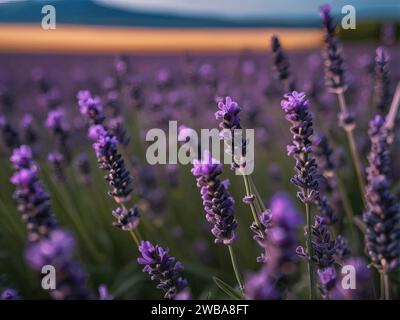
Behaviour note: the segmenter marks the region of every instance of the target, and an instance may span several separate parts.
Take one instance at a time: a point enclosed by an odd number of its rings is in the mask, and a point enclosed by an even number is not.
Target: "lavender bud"
[[[207,221],[214,225],[212,232],[216,238],[214,242],[229,245],[233,243],[237,237],[236,233],[237,223],[234,216],[234,199],[228,191],[229,180],[221,181],[218,177],[222,172],[222,165],[213,158],[209,152],[205,152],[203,160],[194,160],[193,163],[192,174],[196,177],[197,185],[200,189],[202,199]]]
[[[142,256],[137,259],[138,263],[145,266],[143,272],[149,273],[151,280],[159,282],[156,288],[162,289],[165,293],[164,298],[170,300],[175,299],[178,294],[187,287],[188,284],[186,279],[181,276],[181,274],[184,269],[181,263],[174,258],[170,256],[168,248],[164,249],[157,245],[155,246],[148,241],[142,241],[140,245],[139,250]]]
[[[136,207],[130,209],[122,208],[118,208],[112,211],[112,215],[118,221],[113,222],[113,226],[115,226],[125,231],[131,231],[135,229],[139,224],[140,218],[139,213]]]
[[[309,103],[304,93],[293,92],[285,95],[281,103],[282,108],[286,115],[286,119],[292,123],[290,131],[293,135],[293,143],[287,147],[288,153],[289,156],[293,156],[296,161],[295,170],[295,175],[290,181],[300,189],[298,195],[299,199],[304,203],[313,203],[318,198],[319,190],[318,192],[317,167],[316,162],[312,154],[312,144],[310,139],[313,133],[313,119],[312,115],[309,111]]]
[[[336,25],[333,18],[331,14],[331,9],[329,5],[324,5],[320,7],[320,13],[322,20],[322,24],[324,32],[324,46],[322,54],[324,60],[325,74],[325,80],[326,86],[330,91],[335,92],[341,92],[345,91],[347,87],[345,83],[344,74],[343,60],[342,53],[342,48],[338,40],[335,35]]]

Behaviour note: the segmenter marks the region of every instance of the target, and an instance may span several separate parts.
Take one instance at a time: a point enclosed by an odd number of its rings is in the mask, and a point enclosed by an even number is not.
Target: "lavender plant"
[[[232,246],[237,237],[236,231],[237,225],[234,215],[234,200],[228,191],[229,181],[227,180],[222,181],[218,178],[222,171],[222,165],[213,158],[209,152],[205,152],[203,160],[194,160],[191,172],[196,177],[197,185],[200,189],[202,199],[207,221],[214,225],[211,231],[215,238],[215,243],[221,243],[228,247],[231,257],[232,263],[241,292],[244,289],[242,280],[238,269],[235,255]]]
[[[317,167],[315,159],[312,154],[312,146],[311,137],[313,133],[313,128],[312,115],[309,111],[309,103],[304,93],[293,92],[285,95],[281,103],[282,108],[286,115],[286,119],[292,123],[290,131],[293,135],[293,144],[287,146],[288,156],[293,156],[296,161],[295,170],[295,175],[290,181],[299,188],[297,196],[305,206],[307,226],[307,250],[310,257],[314,256],[312,241],[312,215],[310,211],[310,206],[319,198],[319,194],[317,176]],[[315,278],[314,263],[312,259],[308,259],[310,294],[311,299],[316,299],[315,284]]]
[[[324,59],[325,73],[325,80],[326,88],[337,95],[340,109],[339,118],[339,125],[345,130],[357,176],[358,182],[364,203],[365,205],[365,198],[363,197],[365,189],[365,181],[364,181],[362,165],[354,135],[354,130],[356,126],[354,116],[349,110],[347,106],[344,94],[347,88],[345,77],[344,63],[342,51],[342,47],[335,35],[336,29],[336,24],[331,14],[331,9],[329,5],[324,5],[320,7],[320,12],[324,33],[324,47],[322,53]]]
[[[57,222],[51,210],[50,197],[38,177],[39,168],[32,158],[32,151],[28,146],[23,145],[18,148],[14,149],[13,153],[10,159],[14,169],[14,174],[11,179],[11,183],[17,187],[14,193],[14,198],[18,204],[18,209],[25,224],[28,231],[28,241],[32,242],[36,242],[49,237],[50,232],[57,227]]]
[[[367,251],[373,265],[379,272],[381,276],[381,296],[385,299],[389,299],[390,293],[388,274],[398,268],[400,264],[400,209],[397,200],[390,190],[391,184],[391,174],[389,150],[387,140],[387,131],[385,127],[385,122],[382,116],[377,115],[370,123],[369,134],[371,142],[371,150],[368,157],[369,165],[367,169],[367,187],[366,191],[367,207],[363,216],[363,220],[366,226],[366,233],[365,238]]]

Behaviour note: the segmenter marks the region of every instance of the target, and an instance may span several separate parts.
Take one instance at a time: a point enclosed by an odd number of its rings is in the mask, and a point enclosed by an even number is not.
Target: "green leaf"
[[[243,298],[242,294],[235,289],[231,286],[222,280],[217,277],[214,276],[213,279],[216,285],[223,291],[231,298],[237,300],[242,300]]]

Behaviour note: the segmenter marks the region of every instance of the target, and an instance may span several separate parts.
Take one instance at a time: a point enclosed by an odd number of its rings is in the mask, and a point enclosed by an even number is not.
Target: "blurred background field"
[[[270,49],[270,36],[277,34],[287,50],[297,87],[309,95],[316,118],[316,128],[330,137],[334,145],[335,157],[341,167],[340,175],[344,180],[356,214],[363,212],[343,135],[336,128],[337,107],[335,97],[325,92],[320,48],[322,43],[318,6],[329,1],[282,1],[84,1],[72,0],[46,1],[57,8],[57,30],[44,31],[40,27],[42,1],[0,1],[0,113],[24,136],[24,130],[21,121],[24,115],[31,114],[37,138],[35,157],[41,168],[40,174],[52,198],[53,209],[62,225],[72,230],[78,240],[78,257],[89,274],[89,286],[95,290],[103,282],[118,299],[157,298],[161,295],[136,263],[137,253],[130,236],[111,226],[113,203],[107,192],[108,188],[86,135],[86,128],[77,106],[76,95],[79,90],[89,89],[102,98],[110,115],[116,107],[123,117],[131,141],[128,148],[129,165],[134,177],[135,200],[142,212],[143,235],[171,248],[171,253],[182,262],[194,297],[203,299],[210,293],[213,298],[225,297],[211,279],[215,275],[232,284],[236,282],[224,247],[215,244],[205,221],[200,196],[189,166],[148,166],[144,155],[146,150],[145,133],[152,128],[167,128],[169,119],[196,129],[218,127],[214,115],[218,98],[230,95],[242,106],[243,127],[256,129],[256,166],[254,179],[266,203],[275,192],[286,191],[295,199],[296,189],[288,182],[293,173],[293,160],[287,156],[286,147],[291,138],[287,123],[279,106],[283,91],[280,83],[274,79]],[[371,104],[372,71],[376,46],[386,44],[391,54],[391,77],[394,84],[400,80],[398,35],[400,12],[398,1],[352,1],[357,10],[357,30],[341,30],[339,36],[343,41],[349,80],[348,101],[357,118],[357,139],[362,151],[364,164],[369,146],[366,133],[368,123],[374,113]],[[0,147],[0,274],[6,275],[0,282],[0,287],[13,284],[27,299],[46,298],[36,274],[26,267],[23,255],[26,239],[25,230],[12,197],[14,188],[9,182],[12,172],[9,160],[10,150],[2,143]],[[65,182],[57,181],[47,161],[47,155],[54,147],[53,136],[44,126],[48,110],[43,100],[52,100],[66,110],[70,131],[69,142],[74,158],[82,153],[89,155],[91,183],[84,185],[73,160],[66,168]],[[226,168],[223,175],[230,178],[239,226],[237,253],[244,274],[257,270],[259,265],[254,258],[260,253],[248,229],[252,221],[249,209],[241,200],[244,194],[243,182]],[[291,298],[306,298],[306,281],[305,264],[300,260],[292,277],[296,279]],[[343,1],[331,1],[335,15],[339,18]],[[41,95],[41,83],[49,83],[51,97]],[[400,178],[400,172],[396,169],[394,182]],[[354,242],[354,248],[361,248],[361,243]],[[122,73],[119,67],[122,61],[125,67]]]

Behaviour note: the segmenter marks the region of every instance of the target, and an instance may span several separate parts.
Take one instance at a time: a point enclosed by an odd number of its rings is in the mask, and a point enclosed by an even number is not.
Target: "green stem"
[[[305,205],[306,212],[307,228],[307,249],[309,256],[308,262],[309,282],[309,294],[310,300],[316,300],[316,290],[315,275],[314,268],[312,260],[313,255],[312,240],[312,223],[310,206],[307,202]]]
[[[364,206],[366,206],[365,193],[365,182],[364,182],[362,166],[353,131],[355,127],[351,127],[347,128],[344,128],[347,137],[353,162],[355,168],[362,199]],[[336,94],[337,95],[341,112],[345,114],[348,113],[347,105],[345,99],[343,91]]]
[[[353,209],[351,205],[347,196],[345,188],[342,182],[338,176],[334,173],[334,177],[337,182],[337,185],[340,196],[347,219],[350,226],[350,230],[352,237],[353,241],[356,241],[356,237],[354,225],[354,214]]]
[[[249,176],[250,188],[251,186],[251,191],[255,193],[257,201],[258,201],[260,207],[262,212],[266,211],[266,208],[264,203],[262,199],[254,182],[251,176]]]
[[[261,222],[260,221],[256,211],[255,207],[253,203],[250,203],[251,210],[252,212],[253,218],[258,227],[262,230]],[[243,175],[244,182],[245,184],[246,194],[247,196],[251,196],[251,192],[250,190],[248,176],[244,174]]]
[[[389,277],[387,273],[385,272],[380,272],[380,280],[381,296],[381,300],[390,300],[390,288]]]
[[[135,243],[138,247],[140,246],[140,242],[135,232],[133,231],[135,230],[130,230],[130,233]]]
[[[233,268],[240,290],[243,295],[244,291],[244,287],[242,278],[239,270],[237,261],[236,256],[233,249],[231,245],[228,245],[228,247],[230,255]]]

